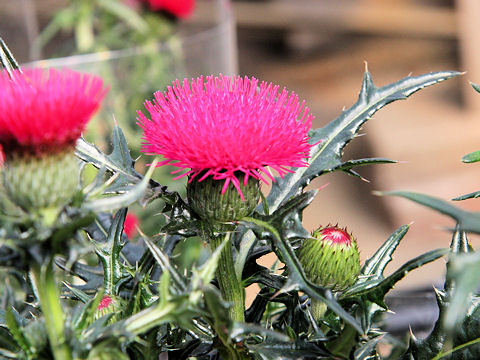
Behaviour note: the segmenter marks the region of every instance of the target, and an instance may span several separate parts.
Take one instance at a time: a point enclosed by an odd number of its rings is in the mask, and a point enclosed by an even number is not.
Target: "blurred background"
[[[346,147],[345,160],[363,157],[385,157],[402,161],[396,164],[362,168],[359,172],[369,183],[341,173],[325,175],[311,184],[311,188],[320,187],[328,183],[305,213],[304,222],[308,230],[330,223],[346,226],[357,237],[362,258],[366,259],[400,225],[414,223],[397,251],[391,271],[409,259],[429,250],[449,246],[450,234],[443,229],[454,225],[451,220],[405,200],[372,195],[373,190],[407,190],[425,193],[447,199],[478,190],[480,186],[478,165],[461,164],[461,156],[480,148],[480,96],[469,86],[469,81],[480,83],[480,48],[477,41],[480,1],[475,0],[206,0],[198,0],[192,16],[173,22],[180,32],[164,41],[174,48],[155,48],[146,55],[171,60],[177,66],[164,70],[162,82],[152,84],[155,90],[164,88],[165,84],[177,77],[216,73],[239,73],[275,83],[294,91],[307,103],[315,117],[314,127],[324,126],[356,101],[366,64],[377,86],[382,86],[409,75],[444,70],[466,71],[466,75],[418,92],[407,100],[394,103],[379,111],[360,132],[366,135],[356,139]],[[109,61],[111,65],[133,53],[118,48],[87,49],[91,57],[81,57],[82,51],[71,45],[72,32],[62,30],[40,47],[38,37],[57,13],[76,1],[60,0],[0,0],[0,33],[20,62],[25,63],[70,55],[78,56],[54,62],[36,62],[45,66],[61,66],[65,64],[83,67],[82,62]],[[410,274],[399,286],[405,288],[437,284],[444,271],[444,263],[437,261],[425,270]],[[133,57],[132,63],[111,77],[115,80],[143,61]],[[480,204],[476,199],[456,204],[468,210],[480,210]],[[111,113],[121,112],[116,103],[101,126],[112,127]],[[145,78],[136,75],[141,84],[154,73],[148,69]],[[141,68],[158,69],[158,63],[148,63]],[[133,108],[140,109],[143,101],[136,99]],[[133,111],[128,116],[133,125],[135,115]],[[472,238],[474,247],[480,245],[477,239]],[[152,94],[149,86],[144,92]]]

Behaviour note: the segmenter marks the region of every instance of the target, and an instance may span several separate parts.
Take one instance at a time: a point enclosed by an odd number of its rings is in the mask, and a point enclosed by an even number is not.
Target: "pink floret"
[[[324,241],[329,241],[333,243],[334,244],[343,244],[347,246],[350,246],[352,242],[352,238],[351,236],[347,231],[336,226],[331,226],[325,228],[321,230],[320,234],[321,234]]]
[[[101,299],[101,300],[97,308],[97,310],[101,311],[107,308],[113,303],[113,299],[110,296],[106,295]]]

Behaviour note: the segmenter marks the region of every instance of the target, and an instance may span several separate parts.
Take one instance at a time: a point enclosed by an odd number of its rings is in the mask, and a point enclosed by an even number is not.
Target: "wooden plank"
[[[238,1],[233,3],[238,25],[244,27],[271,28],[304,28],[373,33],[388,35],[402,35],[447,38],[455,38],[457,33],[455,11],[452,9],[406,3],[393,3],[328,0],[309,0],[281,1],[277,0],[260,2]]]

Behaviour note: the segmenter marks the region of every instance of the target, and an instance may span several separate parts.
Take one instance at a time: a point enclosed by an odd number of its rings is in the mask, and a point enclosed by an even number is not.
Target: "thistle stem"
[[[56,360],[68,360],[72,359],[71,350],[65,339],[64,324],[64,316],[60,300],[60,296],[53,272],[53,262],[51,258],[47,263],[42,265],[37,263],[33,264],[31,268],[31,278],[36,289],[40,304],[45,320],[47,333],[53,355]]]
[[[234,264],[231,247],[231,233],[227,232],[225,235],[226,243],[221,253],[218,265],[216,272],[216,276],[219,284],[220,291],[224,300],[232,304],[229,310],[230,317],[234,321],[241,322],[245,322],[244,310],[245,312],[245,293],[240,281],[237,277]],[[213,250],[220,246],[224,240],[223,235],[212,235],[210,239],[210,243],[212,250]]]

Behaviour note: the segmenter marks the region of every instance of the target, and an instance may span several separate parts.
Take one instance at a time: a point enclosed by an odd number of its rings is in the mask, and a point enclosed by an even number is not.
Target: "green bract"
[[[26,211],[30,213],[41,215],[47,218],[59,212],[60,208],[64,206],[73,196],[78,190],[80,173],[78,160],[72,151],[39,157],[15,155],[6,162],[2,172],[5,191],[12,202]]]
[[[259,180],[250,177],[245,187],[243,183],[244,176],[241,172],[239,175],[240,187],[245,200],[242,200],[237,190],[233,185],[228,186],[222,195],[222,191],[224,184],[224,180],[214,180],[211,175],[199,182],[196,177],[190,181],[187,186],[187,195],[190,206],[201,219],[210,222],[226,222],[235,221],[250,215],[257,205],[260,198],[260,189]]]

